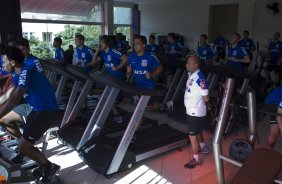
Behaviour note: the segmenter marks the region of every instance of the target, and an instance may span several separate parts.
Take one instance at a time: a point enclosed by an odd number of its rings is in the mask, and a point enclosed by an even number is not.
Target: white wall
[[[265,0],[188,0],[164,0],[160,3],[153,3],[141,4],[139,8],[141,12],[141,33],[147,36],[151,33],[156,33],[156,35],[165,35],[169,32],[176,32],[185,36],[185,44],[195,50],[200,33],[208,33],[209,21],[209,5],[230,4],[239,3],[238,27],[236,31],[240,33],[245,30],[249,30],[251,34],[253,34],[255,40],[263,41],[272,36],[275,31],[279,31],[282,32],[282,16],[273,17],[266,13]]]

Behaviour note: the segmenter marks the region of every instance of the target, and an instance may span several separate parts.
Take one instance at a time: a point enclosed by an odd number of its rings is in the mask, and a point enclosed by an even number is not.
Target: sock
[[[199,160],[199,154],[194,154],[193,158],[194,157],[198,162]]]
[[[200,148],[203,149],[205,147],[205,143],[203,142],[198,143],[200,144]]]

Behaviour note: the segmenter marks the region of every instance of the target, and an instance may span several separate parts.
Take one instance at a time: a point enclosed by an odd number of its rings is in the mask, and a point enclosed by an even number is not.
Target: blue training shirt
[[[4,70],[3,64],[3,60],[2,57],[3,57],[1,54],[0,59],[0,74],[3,76],[10,74]]]
[[[181,51],[183,47],[180,43],[175,41],[174,43],[173,41],[173,43],[169,45],[169,51],[168,56],[170,61],[174,61],[180,58],[181,58],[181,54],[177,53],[174,52],[177,51],[177,52]]]
[[[235,57],[237,59],[242,59],[246,56],[248,56],[248,54],[245,49],[241,47],[238,44],[235,48],[229,47],[228,50],[227,57],[228,55],[227,60],[228,58],[227,63],[227,64],[234,68],[235,68],[240,71],[243,71],[243,65],[244,67],[243,63],[232,61],[229,60],[230,57]]]
[[[214,48],[216,52],[216,54],[221,54],[224,50],[225,42],[225,38],[221,36],[219,36],[215,38],[214,43]]]
[[[76,56],[78,60],[83,62],[84,66],[92,61],[92,59],[94,55],[93,51],[88,47],[84,45],[82,49],[78,48],[76,48]],[[92,67],[90,66],[86,66],[88,67],[83,67],[84,71],[88,73],[90,73],[92,71]]]
[[[266,97],[265,102],[267,104],[272,104],[279,105],[282,99],[282,86],[280,87],[279,87],[275,89]]]
[[[146,73],[149,72],[151,73],[157,69],[160,65],[160,63],[156,56],[152,54],[149,52],[145,52],[143,56],[139,56],[135,53],[133,53],[129,56],[128,61],[128,66],[131,66],[133,69],[134,73],[134,77],[137,89],[154,89],[155,87],[155,82],[154,78],[148,79],[146,77]]]
[[[269,44],[268,48],[271,53],[271,64],[277,64],[278,60],[281,58],[282,54],[282,42],[280,41],[273,41]]]
[[[213,49],[209,44],[206,44],[202,46],[199,46],[197,50],[197,54],[199,57],[202,63],[205,64],[205,61],[207,61],[213,58],[215,54],[215,53]]]
[[[44,74],[44,71],[42,66],[38,58],[34,56],[31,54],[29,56],[25,58],[24,63],[25,65],[32,66],[36,68],[38,72]]]
[[[147,51],[152,53],[156,55],[159,53],[160,49],[159,45],[158,45],[154,43],[155,44],[148,44],[146,45],[146,49]]]
[[[122,40],[118,40],[118,42],[117,40],[115,46],[117,50],[123,54],[126,53],[127,49],[127,43],[126,42]]]
[[[108,52],[105,52],[103,51],[99,53],[99,57],[104,61],[104,64],[106,68],[106,71],[110,74],[116,77],[121,80],[124,80],[125,78],[124,73],[120,70],[115,70],[117,71],[112,70],[113,65],[114,66],[116,67],[120,65],[121,64],[121,60],[122,56],[121,52],[118,51],[114,49],[110,48]]]
[[[27,103],[31,105],[32,109],[35,111],[43,111],[47,110],[52,111],[58,110],[58,107],[56,98],[52,87],[50,83],[46,77],[40,73],[33,67],[29,65],[25,65],[21,70],[19,77],[15,77],[13,81],[14,83],[17,87],[26,89],[26,93],[24,97]]]
[[[253,40],[248,38],[249,39],[243,39],[239,41],[238,45],[242,47],[246,50],[249,55],[252,53],[252,48],[256,47],[255,46],[254,42]]]
[[[55,50],[55,54],[54,58],[56,61],[63,60],[64,60],[64,50],[60,47]]]

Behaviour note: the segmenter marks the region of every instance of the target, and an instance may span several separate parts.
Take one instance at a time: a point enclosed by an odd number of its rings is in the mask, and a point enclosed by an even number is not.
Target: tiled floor
[[[134,183],[132,184],[161,183],[186,184],[190,183],[201,184],[213,184],[217,183],[215,173],[214,159],[212,151],[209,154],[201,155],[203,161],[203,165],[194,169],[186,169],[182,166],[192,157],[192,151],[190,145],[185,146],[180,150],[174,150],[146,160],[132,166],[132,168],[125,170],[113,175],[112,177],[108,179],[103,176],[98,174],[93,170],[83,163],[76,152],[64,146],[57,143],[57,138],[50,141],[48,149],[48,155],[51,161],[61,165],[62,168],[59,174],[59,178],[64,181],[65,184],[121,184]],[[146,112],[147,115],[151,117],[159,120],[159,122],[165,122],[178,129],[185,130],[185,124],[173,120],[169,118],[164,114],[157,112]],[[267,117],[263,117],[258,124],[258,131],[261,144],[256,144],[256,147],[265,147],[267,142],[267,135],[269,127],[267,123]],[[228,155],[228,148],[230,144],[234,139],[245,138],[245,134],[243,130],[239,130],[238,135],[230,134],[223,142],[223,152]],[[238,168],[228,163],[224,163],[226,179],[228,182]],[[204,135],[206,142],[211,149],[212,147],[212,135],[206,131]],[[277,145],[277,150],[282,154],[282,139],[281,136]],[[127,108],[125,104],[125,108],[130,109],[130,105]]]

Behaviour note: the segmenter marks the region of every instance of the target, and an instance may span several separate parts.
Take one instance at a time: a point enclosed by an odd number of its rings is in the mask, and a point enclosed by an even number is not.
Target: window
[[[23,32],[22,34],[23,38],[29,39],[28,38],[28,32]]]
[[[39,23],[28,23],[22,22],[23,35],[30,32],[30,38],[26,37],[30,42],[31,53],[40,58],[49,58],[53,57],[54,50],[52,43],[55,37],[62,37],[62,46],[63,50],[67,50],[69,45],[75,46],[74,40],[75,34],[79,33],[85,36],[85,45],[86,45],[93,49],[97,48],[99,40],[99,35],[101,35],[101,25],[87,25],[65,24]]]
[[[114,7],[114,24],[132,25],[130,24],[132,24],[132,8],[124,7]]]
[[[42,38],[43,42],[51,42],[52,40],[52,32],[42,32]]]
[[[132,8],[130,7],[114,7],[114,25],[115,27],[114,34],[118,33],[122,33],[125,37],[126,35],[126,40],[131,46],[133,40],[131,39],[132,37]]]
[[[23,36],[25,36],[30,42],[31,53],[40,58],[50,59],[53,55],[54,49],[52,44],[54,37],[61,37],[63,42],[62,47],[65,51],[69,45],[73,45],[75,48],[74,39],[75,34],[79,33],[85,36],[85,45],[86,45],[93,49],[97,48],[99,36],[101,33],[101,29],[103,21],[103,3],[90,0],[80,1],[63,1],[57,2],[57,6],[49,5],[55,2],[53,0],[47,1],[43,1],[39,4],[35,2],[21,0],[21,12]]]

